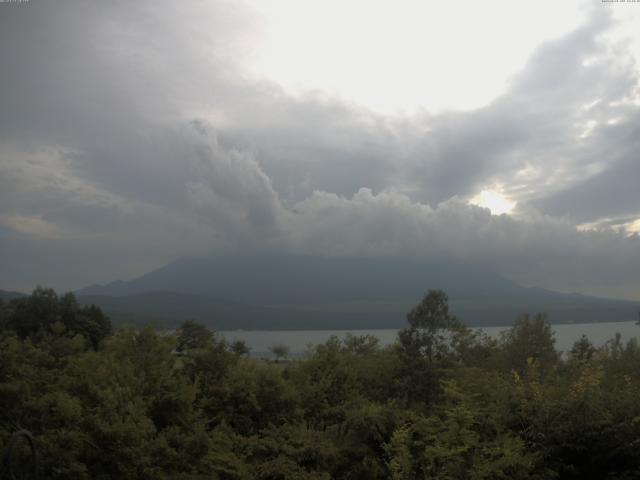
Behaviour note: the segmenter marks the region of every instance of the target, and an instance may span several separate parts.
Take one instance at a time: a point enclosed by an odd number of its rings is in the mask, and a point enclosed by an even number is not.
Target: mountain
[[[416,261],[403,259],[327,258],[305,256],[236,256],[181,259],[128,282],[116,281],[104,286],[96,285],[79,290],[77,294],[126,295],[155,291],[168,291],[209,296],[235,302],[266,305],[297,304],[367,300],[386,301],[416,299],[428,288],[440,288],[449,292],[460,291],[472,291],[478,294],[517,291],[520,286],[494,273],[454,263]]]
[[[7,301],[14,300],[12,299],[18,298],[22,298],[27,296],[29,295],[20,292],[0,290],[0,300]]]
[[[81,302],[97,304],[116,320],[131,322],[149,321],[172,325],[187,318],[193,318],[207,323],[219,329],[280,329],[395,328],[405,326],[407,312],[428,289],[444,289],[449,295],[452,312],[471,326],[506,325],[523,313],[547,312],[551,322],[564,323],[611,321],[631,321],[637,318],[639,303],[554,292],[539,288],[525,288],[493,272],[472,266],[451,262],[433,262],[399,259],[327,258],[305,256],[259,256],[255,255],[180,259],[131,281],[116,281],[103,286],[93,285],[76,292]]]
[[[77,296],[80,303],[99,305],[116,324],[135,325],[150,323],[160,327],[173,328],[186,319],[194,319],[220,330],[288,330],[323,329],[361,329],[392,328],[402,326],[404,316],[398,312],[378,311],[338,311],[326,312],[321,309],[251,305],[220,301],[202,296],[170,292],[149,292],[124,296],[84,295]]]

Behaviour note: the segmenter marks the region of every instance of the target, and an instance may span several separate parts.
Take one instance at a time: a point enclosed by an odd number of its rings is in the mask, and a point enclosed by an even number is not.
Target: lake
[[[243,340],[251,350],[251,356],[258,357],[270,357],[270,347],[276,344],[283,344],[288,346],[292,357],[300,356],[308,350],[309,345],[317,345],[323,343],[333,335],[342,338],[348,333],[355,335],[364,335],[369,334],[378,338],[381,345],[387,345],[393,343],[396,339],[398,329],[374,329],[370,330],[320,330],[302,331],[296,330],[284,331],[223,331],[219,332],[227,341]],[[552,325],[557,350],[565,352],[570,350],[574,342],[580,338],[584,333],[595,346],[600,346],[613,337],[616,333],[620,333],[624,342],[640,334],[640,327],[633,322],[611,322],[609,323],[565,324]],[[485,327],[481,329],[490,336],[495,338],[508,327],[502,326],[498,327]]]

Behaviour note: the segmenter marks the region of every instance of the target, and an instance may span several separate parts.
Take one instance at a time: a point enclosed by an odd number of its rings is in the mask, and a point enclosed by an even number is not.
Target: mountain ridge
[[[126,315],[132,320],[136,314],[170,323],[187,318],[195,318],[218,328],[286,329],[361,328],[399,328],[404,326],[406,313],[428,289],[441,289],[448,293],[452,312],[471,326],[506,325],[512,323],[520,314],[546,312],[553,323],[572,323],[606,321],[634,321],[637,317],[638,303],[624,300],[606,299],[578,294],[556,292],[538,287],[524,287],[491,271],[454,262],[409,260],[405,259],[333,258],[276,255],[267,257],[263,256],[191,257],[177,260],[130,281],[115,281],[105,285],[87,287],[76,292],[80,299],[98,304],[111,314]]]

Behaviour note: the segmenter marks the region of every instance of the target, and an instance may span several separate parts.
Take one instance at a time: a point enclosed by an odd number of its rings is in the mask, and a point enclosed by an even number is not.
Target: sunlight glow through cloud
[[[0,250],[4,254],[0,288],[29,289],[39,281],[66,289],[140,275],[178,258],[232,252],[455,258],[478,262],[527,285],[638,298],[640,287],[640,211],[638,126],[640,122],[640,4],[579,0],[421,2],[413,0],[324,0],[158,1],[129,3],[68,1],[64,7],[35,1],[27,7],[8,5],[0,17],[0,60],[6,71],[0,91]]]
[[[493,215],[510,214],[516,205],[516,203],[510,200],[496,190],[483,190],[472,198],[469,203],[489,209]]]

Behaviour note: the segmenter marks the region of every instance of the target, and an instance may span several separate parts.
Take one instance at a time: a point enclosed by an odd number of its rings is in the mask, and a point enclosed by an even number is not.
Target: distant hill
[[[9,301],[16,298],[20,298],[28,296],[29,295],[20,292],[0,290],[0,299],[4,301]]]
[[[571,323],[614,321],[632,321],[637,319],[639,303],[555,292],[537,288],[525,288],[491,271],[449,262],[429,262],[397,259],[327,258],[303,256],[228,256],[181,259],[131,281],[117,281],[103,286],[95,285],[77,291],[80,302],[99,304],[114,320],[135,323],[148,321],[171,325],[187,318],[197,319],[220,329],[316,329],[397,328],[405,325],[407,312],[428,289],[443,289],[450,295],[451,310],[470,326],[510,325],[520,314],[546,312],[553,323]]]
[[[320,309],[250,305],[221,301],[202,296],[170,292],[148,292],[126,296],[78,295],[78,301],[83,304],[95,304],[100,306],[116,324],[138,325],[148,323],[168,328],[173,328],[184,319],[195,319],[219,330],[245,329],[249,330],[312,329],[344,329],[393,328],[402,326],[404,322],[404,315],[398,312],[378,311],[335,311],[327,312]]]
[[[404,259],[328,258],[305,256],[227,256],[223,257],[189,258],[180,259],[131,281],[116,281],[103,286],[95,285],[79,290],[77,294],[126,295],[156,291],[168,291],[209,296],[234,302],[269,305],[278,304],[294,304],[364,300],[388,301],[393,300],[413,300],[429,288],[440,288],[449,292],[460,291],[482,294],[520,291],[522,287],[492,272],[459,264],[444,262],[429,262]]]

